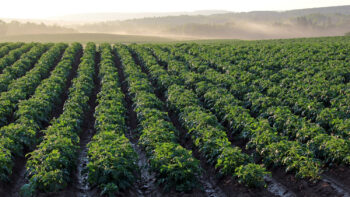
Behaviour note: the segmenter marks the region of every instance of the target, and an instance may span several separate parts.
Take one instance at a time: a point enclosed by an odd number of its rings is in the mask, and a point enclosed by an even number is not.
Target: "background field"
[[[122,1],[104,0],[9,0],[0,5],[0,197],[220,197],[350,197],[350,0],[297,0],[291,1],[269,0],[246,0],[242,1],[212,0],[191,1],[137,0]]]
[[[67,33],[63,34],[45,34],[23,35],[17,35],[0,37],[0,42],[40,42],[44,43],[51,42],[64,42],[68,43],[77,42],[85,43],[89,42],[102,43],[106,42],[109,43],[114,43],[118,42],[125,43],[147,43],[170,42],[175,40],[167,38],[147,36],[131,35],[119,35],[113,34],[91,33]]]
[[[0,43],[0,168],[0,196],[217,196],[282,196],[349,196],[350,172],[350,37],[305,38],[297,39],[248,41],[234,40],[207,40],[195,41],[153,40],[148,37],[136,37],[141,44],[131,44],[132,37],[108,37],[108,43],[78,43]],[[101,35],[101,42],[106,38]],[[128,44],[114,44],[120,42]]]

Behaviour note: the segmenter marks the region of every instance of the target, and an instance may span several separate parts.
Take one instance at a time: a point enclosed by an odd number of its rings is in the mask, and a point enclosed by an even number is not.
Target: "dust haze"
[[[339,36],[347,34],[350,30],[350,6],[335,6],[337,7],[317,8],[285,11],[283,12],[270,11],[244,12],[239,13],[217,10],[212,10],[193,12],[163,13],[101,13],[72,15],[42,20],[21,20],[17,21],[10,19],[2,19],[0,22],[0,37],[2,37],[25,34],[25,35],[42,34],[70,34],[89,33],[110,34],[129,35],[152,36],[170,38],[180,40],[203,39],[242,39],[246,40],[263,39],[295,38],[302,37]]]

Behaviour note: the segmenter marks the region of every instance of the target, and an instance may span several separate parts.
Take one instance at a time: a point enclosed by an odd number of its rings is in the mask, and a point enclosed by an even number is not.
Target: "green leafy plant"
[[[254,164],[250,163],[250,164],[239,166],[241,167],[236,168],[235,172],[235,176],[237,177],[239,182],[244,184],[250,187],[261,187],[266,186],[264,179],[265,176],[269,176],[271,172],[267,172],[265,168],[264,168],[259,165]]]

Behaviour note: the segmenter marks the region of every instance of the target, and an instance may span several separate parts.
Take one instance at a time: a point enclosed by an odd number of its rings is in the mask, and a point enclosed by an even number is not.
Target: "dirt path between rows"
[[[138,155],[139,160],[138,165],[140,169],[140,174],[137,181],[132,188],[125,192],[120,195],[123,196],[162,196],[162,191],[156,183],[156,178],[154,173],[149,169],[148,162],[145,151],[138,145],[138,141],[140,133],[137,132],[138,126],[137,116],[133,108],[133,103],[128,93],[128,87],[120,60],[117,56],[115,62],[118,69],[119,78],[119,82],[121,85],[122,92],[124,93],[125,102],[127,110],[127,119],[126,123],[128,128],[127,131],[126,136],[130,141],[135,151]]]

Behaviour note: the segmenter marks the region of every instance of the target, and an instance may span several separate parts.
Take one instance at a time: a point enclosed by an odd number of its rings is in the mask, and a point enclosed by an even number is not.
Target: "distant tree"
[[[7,30],[7,26],[5,22],[0,20],[0,36],[5,35],[6,35]]]
[[[11,35],[32,34],[40,34],[61,33],[71,33],[75,32],[75,30],[68,28],[55,25],[47,25],[43,23],[38,24],[33,22],[25,22],[25,23],[17,21],[12,21],[7,23],[3,21],[0,20],[0,36],[5,35]]]
[[[347,32],[346,34],[345,32],[345,36],[350,36],[350,32]]]

